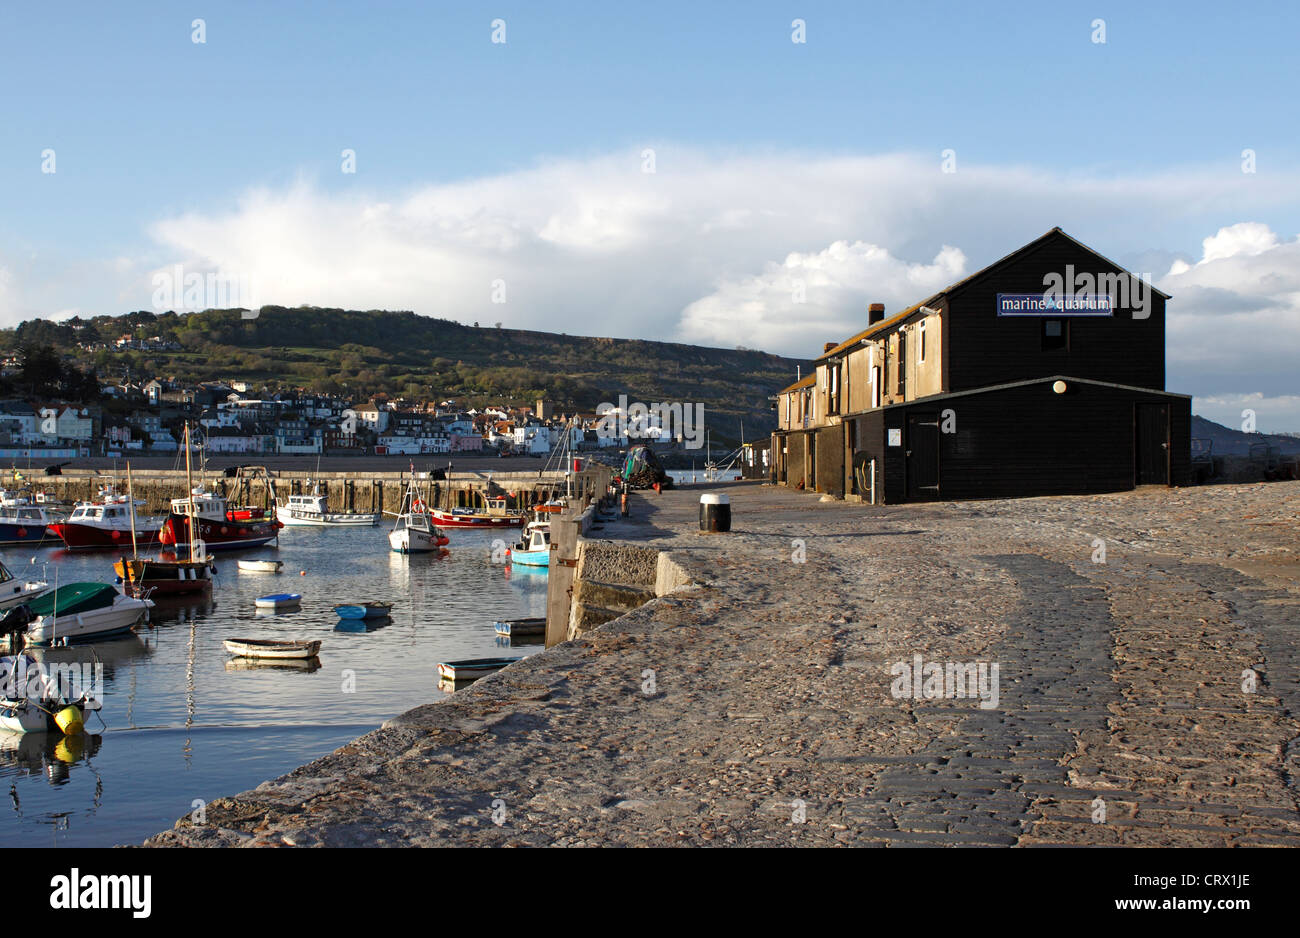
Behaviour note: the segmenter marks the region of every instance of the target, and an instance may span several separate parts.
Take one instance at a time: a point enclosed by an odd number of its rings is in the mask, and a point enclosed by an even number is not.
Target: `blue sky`
[[[203,3],[26,5],[7,10],[0,40],[4,142],[0,149],[0,320],[150,308],[155,272],[172,268],[252,272],[264,301],[389,307],[532,328],[669,338],[805,354],[852,328],[869,299],[917,300],[933,279],[974,270],[1055,225],[1159,281],[1176,261],[1193,268],[1166,285],[1188,317],[1171,335],[1170,387],[1221,401],[1223,414],[1259,394],[1261,428],[1300,429],[1300,409],[1284,359],[1251,362],[1249,341],[1225,350],[1208,318],[1227,289],[1265,327],[1300,339],[1289,288],[1260,292],[1257,281],[1293,266],[1300,157],[1294,125],[1299,8],[1282,4],[950,3],[792,3],[679,4],[409,4]],[[769,287],[791,259],[827,281],[796,335]],[[488,282],[508,283],[510,302],[488,305]],[[958,173],[939,175],[940,152],[955,150]],[[644,148],[655,149],[655,175],[639,173]],[[356,150],[356,173],[340,172],[343,149]],[[792,20],[805,20],[807,43],[791,43]],[[1241,173],[1243,149],[1256,152],[1257,173]],[[56,173],[41,173],[44,149],[56,151]],[[193,43],[191,20],[204,19],[206,43]],[[496,18],[506,22],[506,43],[490,42]],[[1106,43],[1092,42],[1097,18],[1105,21]]]

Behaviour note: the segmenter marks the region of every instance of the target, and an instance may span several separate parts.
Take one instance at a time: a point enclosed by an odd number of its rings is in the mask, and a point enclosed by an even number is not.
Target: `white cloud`
[[[1247,175],[1214,167],[1114,176],[1057,173],[1034,167],[961,164],[959,173],[942,173],[938,153],[836,156],[786,152],[726,154],[656,145],[656,173],[642,173],[641,145],[623,152],[545,162],[521,171],[395,191],[353,176],[342,193],[304,180],[282,189],[256,188],[219,208],[201,208],[159,219],[149,230],[153,244],[115,245],[112,256],[57,265],[47,258],[0,287],[0,315],[69,309],[112,312],[151,307],[154,271],[219,272],[251,285],[254,303],[403,309],[455,319],[553,331],[747,346],[807,357],[862,327],[872,300],[897,311],[1058,225],[1122,264],[1155,261],[1170,272],[1159,285],[1170,293],[1170,389],[1206,394],[1255,393],[1281,399],[1293,382],[1300,285],[1300,248],[1256,219],[1293,212],[1300,203],[1300,174]],[[1199,259],[1167,266],[1206,234]],[[792,303],[792,279],[806,280],[807,303]],[[507,303],[492,303],[493,282],[505,280]]]
[[[907,262],[892,255],[885,247],[861,242],[838,241],[815,253],[790,253],[782,263],[768,262],[760,274],[721,284],[713,293],[689,305],[683,313],[682,334],[687,341],[723,346],[737,336],[737,318],[744,317],[743,344],[771,347],[806,348],[810,334],[830,341],[842,339],[864,327],[868,302],[884,302],[888,315],[960,279],[966,272],[966,257],[959,249],[945,245],[929,264]]]

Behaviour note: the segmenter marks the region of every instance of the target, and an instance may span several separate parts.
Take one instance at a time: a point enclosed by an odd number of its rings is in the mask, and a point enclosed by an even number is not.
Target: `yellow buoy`
[[[76,705],[69,705],[55,714],[54,719],[56,724],[63,733],[72,735],[81,733],[84,727],[84,718],[81,710]]]

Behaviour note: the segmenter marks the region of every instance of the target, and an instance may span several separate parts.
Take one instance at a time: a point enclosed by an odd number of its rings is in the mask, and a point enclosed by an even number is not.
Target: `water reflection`
[[[545,613],[546,573],[510,571],[489,561],[490,532],[457,532],[449,550],[405,556],[390,551],[384,527],[357,530],[285,529],[278,547],[239,555],[283,559],[286,575],[239,574],[232,557],[219,557],[212,593],[157,598],[150,622],[133,633],[102,642],[31,651],[38,660],[52,664],[99,664],[103,675],[103,736],[0,738],[0,778],[7,778],[14,810],[0,827],[0,847],[32,842],[100,846],[138,842],[189,812],[194,797],[210,798],[245,790],[327,753],[407,709],[442,699],[437,683],[437,661],[500,654],[493,623]],[[271,661],[230,657],[222,643],[232,637],[323,640],[319,659]],[[113,580],[111,554],[34,552],[63,583]],[[390,618],[341,621],[332,607],[365,599],[393,602]],[[300,609],[261,613],[253,606],[257,596],[280,591],[302,593]],[[103,791],[111,792],[111,810],[97,811]]]

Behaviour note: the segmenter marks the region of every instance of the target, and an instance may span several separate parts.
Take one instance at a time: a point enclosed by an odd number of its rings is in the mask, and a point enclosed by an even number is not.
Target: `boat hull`
[[[208,551],[240,549],[264,545],[277,537],[281,524],[273,519],[239,519],[240,512],[234,512],[236,520],[219,520],[199,517],[196,535]],[[189,543],[189,520],[185,515],[172,512],[163,523],[159,539],[163,545],[183,547]]]
[[[127,632],[147,619],[149,611],[154,605],[151,601],[122,596],[111,606],[75,614],[59,616],[40,616],[29,625],[25,637],[27,644],[41,646],[55,642],[92,640]]]
[[[58,540],[57,536],[51,533],[46,526],[37,524],[27,525],[19,523],[4,522],[0,524],[0,546],[12,546],[37,543],[48,540]]]
[[[283,561],[253,561],[239,560],[237,563],[237,568],[242,571],[249,572],[256,572],[279,573],[283,567]]]
[[[133,559],[123,558],[114,564],[115,573],[123,582],[123,590],[130,596],[140,598],[147,594],[185,594],[198,593],[211,589],[212,566],[203,562],[150,560],[137,558]]]
[[[379,520],[379,514],[344,513],[319,515],[320,514],[297,512],[291,509],[278,509],[276,518],[285,526],[374,526]]]
[[[468,659],[460,661],[442,662],[436,666],[440,677],[450,681],[458,681],[478,677],[498,671],[522,659],[518,657],[503,658]]]
[[[389,603],[366,603],[364,604],[343,604],[334,607],[334,612],[342,619],[363,619],[390,616],[392,607]]]
[[[529,618],[527,619],[496,621],[495,626],[496,634],[509,637],[514,637],[544,635],[546,628],[546,618]]]
[[[550,553],[549,549],[528,551],[512,550],[508,552],[507,559],[512,564],[536,567],[549,567],[549,559]]]
[[[67,549],[74,550],[109,549],[114,548],[121,549],[132,544],[131,530],[112,529],[73,522],[63,522],[50,525],[48,531],[62,540]],[[156,528],[136,529],[135,544],[140,547],[153,546],[159,543],[160,530]]]
[[[439,534],[407,530],[389,532],[390,547],[393,551],[405,554],[414,553],[433,552],[437,551],[449,543],[449,539]]]
[[[523,515],[501,517],[473,514],[458,514],[442,510],[434,509],[431,513],[436,525],[444,527],[486,528],[500,528],[523,527],[525,520]]]
[[[255,605],[256,609],[271,610],[298,608],[301,604],[302,596],[298,594],[276,594],[255,598]]]
[[[241,657],[275,660],[311,659],[317,656],[321,645],[321,641],[290,641],[284,642],[253,640],[225,640],[223,644],[229,653]]]

